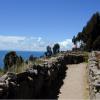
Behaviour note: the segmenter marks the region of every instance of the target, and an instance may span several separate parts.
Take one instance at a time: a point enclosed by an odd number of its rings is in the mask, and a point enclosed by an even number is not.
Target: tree
[[[35,58],[32,54],[31,56],[30,54],[29,61],[33,61],[32,62],[36,60],[36,56]]]
[[[47,46],[47,52],[46,50],[45,55],[49,57],[50,56],[52,55],[52,51],[50,46]]]
[[[57,42],[53,47],[53,54],[55,54],[59,53],[60,49],[60,46]]]
[[[100,50],[100,36],[94,41],[93,46],[93,50]]]
[[[98,43],[100,43],[100,39],[97,38],[100,36],[100,15],[98,12],[94,14],[93,15],[89,21],[88,21],[86,26],[84,27],[83,28],[82,32],[79,32],[76,38],[77,38],[77,41],[82,41],[83,44],[82,45],[84,49],[85,50],[90,51],[94,49],[94,50],[98,50],[100,48]]]
[[[73,36],[72,41],[75,46],[77,41],[75,36]]]
[[[16,53],[15,51],[10,51],[12,52],[9,52],[5,55],[4,60],[4,70],[6,71],[14,65],[18,65],[22,63],[23,63],[22,57],[19,57]]]

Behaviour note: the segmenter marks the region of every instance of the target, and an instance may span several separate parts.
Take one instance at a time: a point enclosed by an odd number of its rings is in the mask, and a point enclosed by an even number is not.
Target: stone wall
[[[90,95],[90,99],[93,100],[100,100],[100,65],[98,64],[100,64],[99,60],[100,60],[97,56],[99,56],[100,54],[100,52],[96,51],[92,51],[94,52],[90,53],[88,61],[88,68],[87,66],[88,70],[88,75],[89,83]]]
[[[63,84],[63,81],[66,76],[67,68],[66,64],[73,64],[80,63],[84,61],[84,57],[79,55],[69,55],[63,54],[65,55],[60,55],[60,56],[55,58],[55,60],[49,61],[43,64],[39,65],[33,65],[24,72],[18,74],[12,73],[10,73],[10,72],[4,75],[0,78],[0,98],[7,99],[57,99],[58,97],[59,92],[60,94],[60,89]]]

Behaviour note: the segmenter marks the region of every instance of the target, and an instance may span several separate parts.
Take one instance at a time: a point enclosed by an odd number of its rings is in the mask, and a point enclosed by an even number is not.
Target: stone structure
[[[60,94],[60,89],[63,84],[63,79],[65,78],[66,74],[66,70],[68,69],[66,65],[66,64],[79,63],[84,61],[84,57],[80,55],[79,56],[74,54],[70,55],[71,54],[65,55],[67,54],[63,54],[58,57],[56,57],[51,60],[47,61],[47,62],[40,65],[31,65],[31,67],[27,69],[23,72],[18,74],[12,73],[7,73],[0,78],[0,98],[3,99],[57,99],[58,97],[59,92]]]
[[[98,56],[100,56],[100,52],[96,51],[92,51],[94,52],[90,53],[88,61],[88,68],[87,66],[88,70],[88,74],[89,78],[88,77],[89,81],[89,86],[90,88],[89,87],[90,91],[90,99],[93,100],[100,100],[100,61],[99,63],[100,59]]]

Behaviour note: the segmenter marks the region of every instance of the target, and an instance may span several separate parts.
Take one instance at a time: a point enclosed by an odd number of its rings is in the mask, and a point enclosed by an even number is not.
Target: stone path
[[[67,76],[64,81],[64,85],[62,86],[60,92],[61,90],[61,94],[59,95],[59,99],[61,100],[65,99],[66,100],[89,100],[89,96],[88,85],[87,79],[86,66],[87,66],[86,63],[82,63],[80,64],[68,65],[69,70],[68,68],[67,72]]]

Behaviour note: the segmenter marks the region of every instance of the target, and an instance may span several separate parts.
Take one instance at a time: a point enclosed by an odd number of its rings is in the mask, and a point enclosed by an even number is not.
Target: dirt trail
[[[64,81],[64,85],[62,87],[60,91],[61,91],[61,94],[59,95],[59,99],[72,100],[87,100],[88,99],[89,100],[89,95],[88,88],[87,77],[86,68],[87,64],[86,63],[82,63],[80,64],[68,65],[69,70],[68,68],[67,72],[67,76]]]

